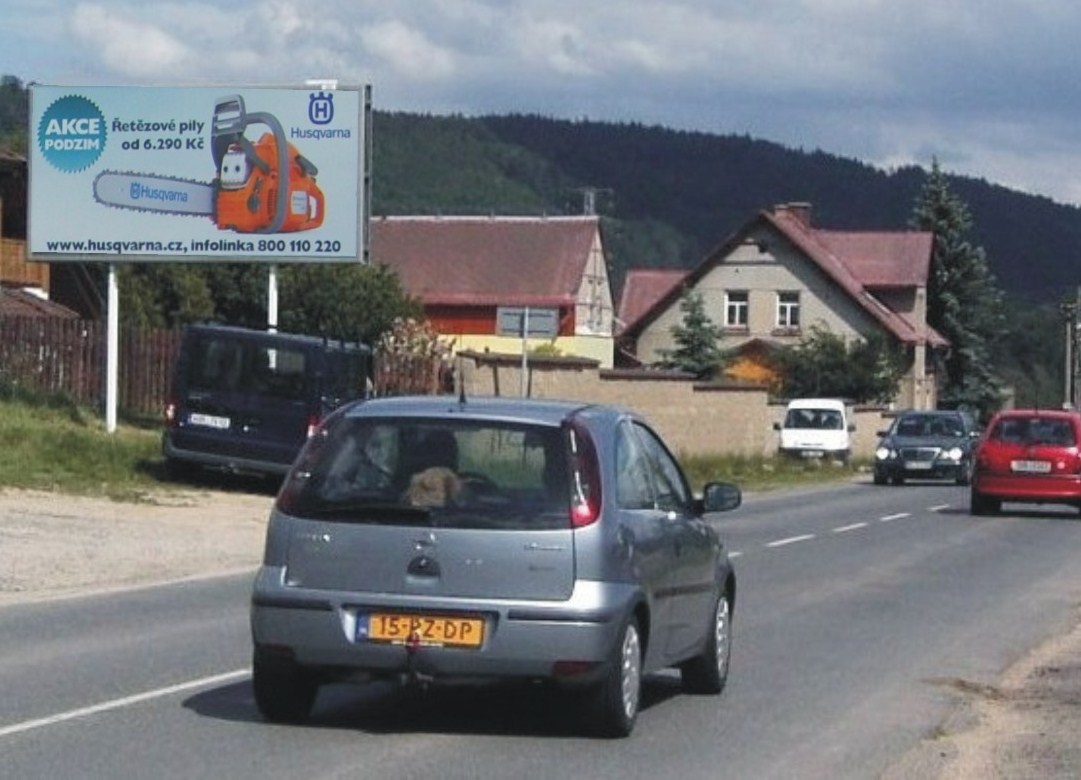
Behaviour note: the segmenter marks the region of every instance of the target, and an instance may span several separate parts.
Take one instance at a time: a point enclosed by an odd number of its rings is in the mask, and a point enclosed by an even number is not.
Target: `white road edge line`
[[[928,511],[938,513],[946,510],[950,508],[951,504],[944,504],[940,505],[933,506],[928,508]]]
[[[893,521],[893,520],[905,518],[911,516],[911,513],[906,512],[890,515],[884,516],[879,518],[879,522],[883,523]]]
[[[775,548],[785,546],[791,544],[814,539],[816,537],[812,534],[807,534],[774,541],[766,544],[766,547],[771,548]]]
[[[175,694],[197,688],[243,678],[251,674],[251,669],[242,669],[202,678],[117,699],[37,719],[0,727],[0,738],[63,722],[129,706],[149,700]]]
[[[732,558],[737,558],[742,556],[744,552],[740,551],[734,551],[729,553],[728,557],[731,559]]]
[[[838,534],[868,527],[868,522],[860,522],[832,529],[832,533]]]

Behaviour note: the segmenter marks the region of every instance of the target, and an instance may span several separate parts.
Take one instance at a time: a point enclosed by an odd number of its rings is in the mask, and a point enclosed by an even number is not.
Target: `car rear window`
[[[497,529],[568,528],[570,491],[564,431],[560,427],[504,422],[395,418],[341,417],[333,419],[306,447],[279,497],[279,506],[291,515],[356,523],[407,523],[445,527],[477,527]]]
[[[1008,443],[1029,444],[1041,444],[1065,446],[1073,446],[1077,443],[1073,425],[1067,420],[1033,416],[1029,417],[1012,416],[1001,419],[996,424],[990,434],[991,439]]]

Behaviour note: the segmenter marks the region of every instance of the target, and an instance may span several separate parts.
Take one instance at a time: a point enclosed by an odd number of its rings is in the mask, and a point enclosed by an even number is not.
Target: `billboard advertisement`
[[[85,87],[30,85],[28,254],[32,260],[287,262],[292,261],[341,262],[363,260],[366,240],[369,92],[367,88]]]

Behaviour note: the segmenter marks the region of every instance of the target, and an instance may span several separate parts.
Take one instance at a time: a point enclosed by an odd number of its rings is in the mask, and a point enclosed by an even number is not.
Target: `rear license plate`
[[[1047,461],[1021,460],[1011,461],[1011,470],[1018,473],[1045,474],[1050,473],[1051,469],[1051,463]]]
[[[484,638],[485,624],[483,618],[386,613],[373,613],[358,621],[357,634],[358,641],[370,641],[404,645],[414,635],[417,643],[423,646],[448,646],[472,648],[480,647]]]
[[[230,418],[204,414],[200,413],[191,413],[188,418],[190,424],[225,430],[229,429],[231,422]]]

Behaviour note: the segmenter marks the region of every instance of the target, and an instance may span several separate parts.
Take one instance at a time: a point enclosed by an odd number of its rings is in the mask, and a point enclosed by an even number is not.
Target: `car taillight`
[[[320,418],[316,415],[311,415],[308,420],[306,435],[307,438],[311,438],[318,429],[320,422]]]
[[[166,427],[172,428],[176,426],[177,422],[177,407],[175,402],[171,400],[168,400],[165,405],[163,412],[164,423]]]
[[[329,434],[328,429],[315,426],[285,478],[279,490],[276,500],[276,506],[282,513],[293,514],[303,493],[307,487],[313,471],[323,456]]]
[[[569,430],[569,437],[571,453],[571,503],[570,518],[572,527],[579,528],[591,525],[599,518],[602,498],[600,476],[595,447],[589,434],[581,427],[572,424]]]

